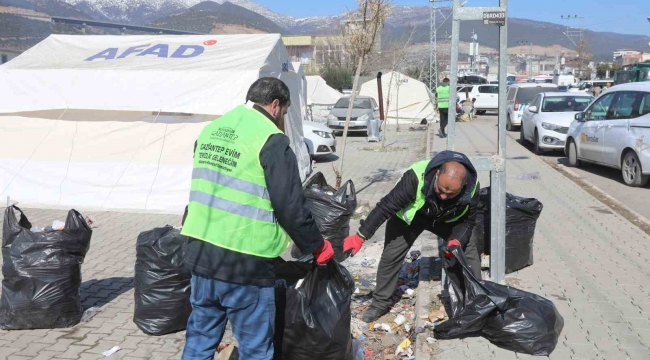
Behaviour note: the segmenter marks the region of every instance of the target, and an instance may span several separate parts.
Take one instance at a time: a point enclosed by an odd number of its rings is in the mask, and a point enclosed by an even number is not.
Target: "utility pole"
[[[437,39],[438,37],[437,32],[440,26],[441,27],[451,14],[451,13],[445,17],[440,10],[436,8],[435,3],[446,2],[451,0],[430,0],[430,57],[429,80],[429,87],[432,92],[435,92],[438,86],[438,77],[439,79],[438,70],[437,43]],[[438,12],[443,17],[443,21],[439,25],[437,22],[437,16]]]
[[[567,29],[564,34],[572,43],[575,47],[578,55],[578,70],[581,77],[584,77],[583,65],[586,60],[586,45],[584,35],[584,21],[585,17],[576,15],[569,15],[567,16],[561,16],[561,20],[567,20],[569,24],[567,24]],[[580,22],[580,27],[571,26],[570,23],[576,21]]]

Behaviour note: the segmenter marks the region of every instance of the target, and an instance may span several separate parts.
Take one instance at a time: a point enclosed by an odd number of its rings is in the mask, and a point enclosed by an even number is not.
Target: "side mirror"
[[[528,106],[528,111],[533,113],[537,113],[538,111],[537,107],[535,106],[530,106],[529,108]]]
[[[328,106],[327,108],[328,110],[332,110],[333,108],[333,106]]]
[[[580,112],[578,113],[576,113],[574,118],[576,118],[574,119],[580,122],[584,122],[585,120],[584,113]]]
[[[374,107],[374,111],[379,111],[379,107]]]

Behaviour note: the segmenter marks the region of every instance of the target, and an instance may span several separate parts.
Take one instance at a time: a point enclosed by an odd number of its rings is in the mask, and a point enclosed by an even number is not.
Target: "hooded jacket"
[[[451,236],[446,240],[457,239],[464,247],[468,243],[475,223],[476,213],[479,201],[479,192],[478,175],[470,160],[463,154],[452,151],[442,151],[433,158],[428,165],[425,172],[425,182],[421,190],[426,195],[426,204],[416,214],[425,216],[431,223],[431,227],[439,225],[452,227]],[[415,201],[419,189],[417,176],[413,170],[409,169],[391,191],[375,207],[361,224],[359,234],[366,239],[371,238],[379,227],[388,219]],[[454,198],[444,201],[438,198],[434,189],[435,175],[438,170],[445,162],[454,161],[464,165],[468,172],[466,182],[460,194]],[[444,222],[461,215],[468,205],[468,210],[458,220],[448,223]]]

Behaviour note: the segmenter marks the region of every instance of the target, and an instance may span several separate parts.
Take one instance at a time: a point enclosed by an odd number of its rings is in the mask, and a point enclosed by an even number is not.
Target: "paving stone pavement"
[[[547,297],[554,302],[566,323],[558,344],[549,359],[650,359],[650,265],[650,237],[624,218],[613,212],[578,186],[550,167],[511,138],[507,136],[507,191],[519,196],[539,198],[545,207],[537,223],[534,245],[535,265],[505,276],[510,285]],[[527,358],[531,356],[509,352],[496,347],[482,338],[466,338],[461,340],[438,341],[434,359],[504,359]],[[494,121],[488,123],[479,121],[472,123],[456,123],[457,135],[456,150],[465,152],[470,155],[494,152],[496,148],[496,126]],[[446,143],[436,136],[433,147],[436,152],[444,149]],[[488,173],[481,173],[480,179],[483,187],[489,185]],[[522,180],[528,174],[539,176],[539,180]]]
[[[86,216],[92,215],[95,221],[91,245],[82,268],[81,298],[85,309],[95,306],[100,307],[100,311],[88,321],[71,328],[5,331],[0,330],[0,360],[5,359],[99,359],[105,357],[101,354],[116,345],[122,349],[109,358],[116,359],[179,359],[184,345],[184,332],[156,337],[143,334],[132,321],[134,307],[133,272],[135,260],[135,242],[139,233],[159,226],[180,224],[180,216],[131,212],[103,212],[78,210]],[[405,169],[424,155],[426,131],[408,131],[409,127],[418,125],[405,125],[398,134],[392,126],[388,130],[387,151],[377,151],[379,144],[367,143],[364,137],[351,137],[348,142],[344,179],[354,179],[360,204],[373,204],[389,191]],[[63,210],[41,209],[23,209],[33,225],[45,227],[54,220],[64,220],[68,211]],[[331,156],[314,165],[314,170],[323,172],[331,183],[335,182],[331,164],[337,165],[337,156]],[[381,229],[376,240],[366,249],[378,251]],[[223,342],[233,343],[232,333],[227,332]],[[351,232],[357,231],[358,219],[351,223]]]

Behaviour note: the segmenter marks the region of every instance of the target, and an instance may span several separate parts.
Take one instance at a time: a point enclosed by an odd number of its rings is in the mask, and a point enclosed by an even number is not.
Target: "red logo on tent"
[[[209,40],[204,42],[203,41],[203,45],[210,46],[215,45],[217,42],[217,40]]]

